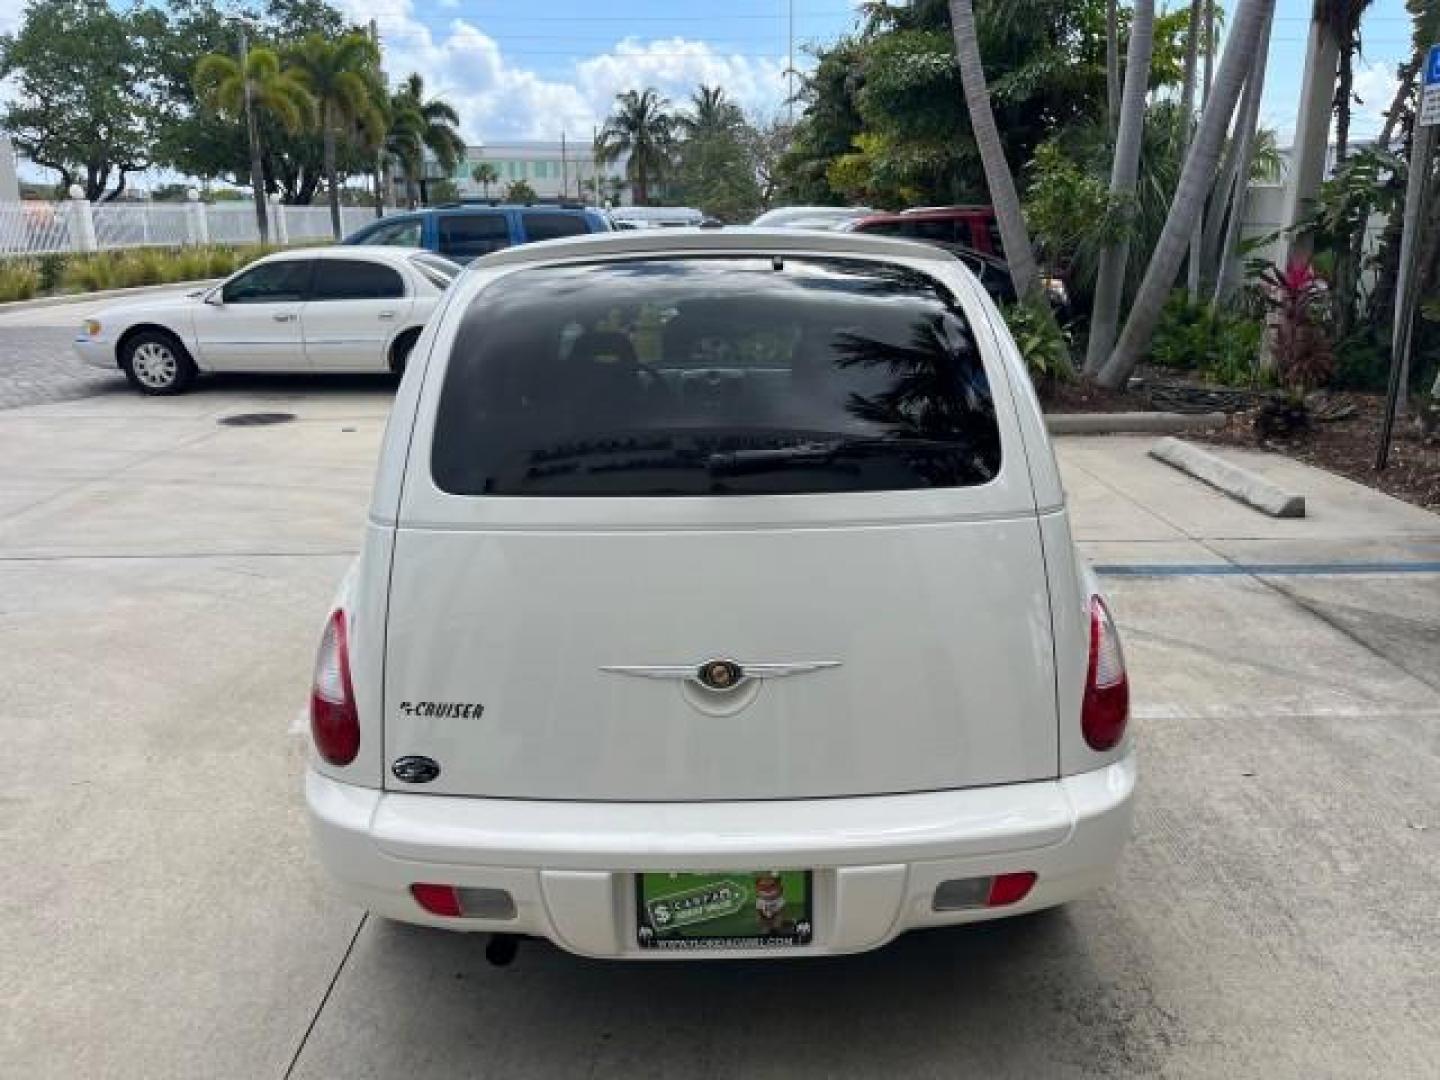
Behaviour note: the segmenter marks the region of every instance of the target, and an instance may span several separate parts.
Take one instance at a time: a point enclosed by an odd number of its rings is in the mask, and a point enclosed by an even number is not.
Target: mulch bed
[[[1308,431],[1284,438],[1261,438],[1253,427],[1257,409],[1264,395],[1206,387],[1165,371],[1142,366],[1135,384],[1125,391],[1110,391],[1081,382],[1043,385],[1039,391],[1046,413],[1100,413],[1130,411],[1196,411],[1213,408],[1230,414],[1224,427],[1212,432],[1192,432],[1185,436],[1196,441],[1270,450],[1336,473],[1432,511],[1440,512],[1440,432],[1423,433],[1413,417],[1396,421],[1388,468],[1379,474],[1374,470],[1383,406],[1383,395],[1363,393],[1326,393],[1314,406],[1314,415],[1339,418],[1313,421]]]
[[[1383,395],[1342,393],[1328,395],[1327,406],[1353,403],[1354,413],[1349,418],[1312,423],[1309,430],[1292,437],[1260,439],[1254,429],[1254,411],[1232,413],[1225,427],[1213,433],[1194,433],[1193,438],[1214,443],[1271,450],[1328,470],[1430,510],[1440,512],[1440,434],[1424,435],[1413,417],[1396,420],[1388,466],[1382,473],[1374,469],[1383,412]]]

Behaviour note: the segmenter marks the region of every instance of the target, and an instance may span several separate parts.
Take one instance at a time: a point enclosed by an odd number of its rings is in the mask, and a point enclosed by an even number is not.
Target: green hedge
[[[224,277],[277,248],[273,246],[249,245],[173,248],[144,248],[83,254],[60,254],[0,259],[0,302],[22,300],[49,293],[78,293]]]

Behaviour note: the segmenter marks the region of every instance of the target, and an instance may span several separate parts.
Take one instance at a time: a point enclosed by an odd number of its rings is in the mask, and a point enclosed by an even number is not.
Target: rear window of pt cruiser
[[[943,286],[921,273],[895,265],[848,259],[692,257],[630,260],[521,270],[499,279],[477,295],[457,332],[439,404],[430,467],[440,489],[463,496],[713,496],[822,493],[964,487],[985,484],[1000,471],[1001,445],[990,384],[967,318]]]

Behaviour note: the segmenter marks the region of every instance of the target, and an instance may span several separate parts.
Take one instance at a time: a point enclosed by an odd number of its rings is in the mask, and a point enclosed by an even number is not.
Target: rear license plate
[[[703,873],[647,873],[636,875],[637,919],[637,943],[641,949],[669,950],[744,949],[800,947],[810,944],[813,936],[811,871],[766,871]]]

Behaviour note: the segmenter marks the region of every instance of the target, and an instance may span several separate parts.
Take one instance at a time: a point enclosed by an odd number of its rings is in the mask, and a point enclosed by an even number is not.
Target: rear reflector
[[[1125,734],[1129,713],[1128,676],[1118,633],[1107,607],[1101,597],[1093,596],[1090,601],[1090,639],[1087,675],[1081,718],[1083,738],[1093,750],[1104,751],[1117,746]]]
[[[489,888],[472,888],[430,883],[417,883],[409,887],[412,894],[421,907],[432,914],[449,917],[477,918],[493,920],[509,920],[515,918],[516,910],[512,896],[506,890]]]
[[[986,904],[987,907],[998,907],[1018,902],[1028,896],[1038,876],[1033,872],[1018,872],[999,875],[993,879]]]
[[[1028,895],[1037,878],[1036,873],[1027,871],[1003,874],[992,877],[947,880],[938,885],[932,899],[932,909],[937,912],[1005,906],[1020,901]]]

